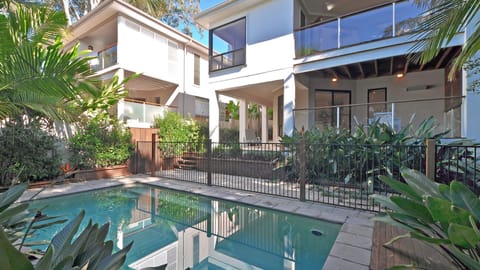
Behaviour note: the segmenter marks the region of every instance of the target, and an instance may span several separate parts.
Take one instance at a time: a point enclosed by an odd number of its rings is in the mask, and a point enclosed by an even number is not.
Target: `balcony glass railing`
[[[320,52],[372,41],[401,35],[415,31],[416,27],[426,18],[426,8],[415,5],[415,0],[408,0],[385,5],[365,11],[338,18],[334,20],[318,24],[308,26],[294,32],[295,40],[296,57],[302,57],[314,54]]]
[[[406,100],[390,102],[345,105],[298,109],[294,111],[297,129],[306,128],[316,128],[323,129],[330,127],[341,129],[354,130],[360,125],[367,125],[377,121],[392,126],[398,131],[410,124],[414,129],[418,127],[423,120],[433,117],[437,126],[436,133],[448,131],[447,137],[461,137],[461,106],[463,101],[463,97],[459,97],[452,97],[416,100]]]
[[[91,67],[93,71],[98,71],[114,65],[117,64],[117,46],[116,44],[103,50],[98,52],[97,57],[97,59],[91,60]]]
[[[176,111],[175,107],[145,102],[129,99],[124,99],[124,112],[123,117],[127,124],[133,125],[138,124],[143,124],[147,123],[153,125],[155,118],[160,117],[167,111]]]

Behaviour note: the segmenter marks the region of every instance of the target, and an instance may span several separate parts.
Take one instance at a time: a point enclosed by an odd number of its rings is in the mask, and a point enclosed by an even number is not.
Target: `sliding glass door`
[[[351,123],[351,111],[349,106],[341,106],[344,105],[351,105],[351,92],[344,90],[316,90],[315,95],[315,126],[318,128],[323,129],[327,127],[337,127],[337,125],[341,128],[350,129]],[[337,110],[337,106],[339,106]]]

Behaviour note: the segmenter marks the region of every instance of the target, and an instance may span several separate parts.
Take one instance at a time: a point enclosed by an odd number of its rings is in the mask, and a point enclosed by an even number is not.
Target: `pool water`
[[[134,241],[133,247],[128,254],[124,269],[138,269],[166,264],[168,269],[321,269],[339,232],[340,225],[328,222],[242,204],[214,199],[193,194],[180,192],[146,185],[139,185],[131,187],[118,187],[34,201],[30,205],[31,209],[44,209],[43,213],[52,216],[60,216],[72,219],[84,208],[87,212],[81,228],[85,227],[90,217],[95,222],[101,224],[111,222],[108,238],[114,241],[117,250]],[[49,239],[65,225],[56,225],[37,232],[34,240]]]

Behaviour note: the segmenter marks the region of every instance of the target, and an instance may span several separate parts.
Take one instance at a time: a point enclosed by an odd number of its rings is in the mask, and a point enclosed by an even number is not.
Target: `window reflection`
[[[245,18],[241,19],[215,29],[211,30],[210,35],[210,71],[214,71],[245,64],[245,49],[246,45]]]
[[[393,5],[389,5],[343,18],[341,22],[340,42],[341,46],[347,46],[373,40],[381,39],[387,37],[392,37],[391,33],[393,18]]]

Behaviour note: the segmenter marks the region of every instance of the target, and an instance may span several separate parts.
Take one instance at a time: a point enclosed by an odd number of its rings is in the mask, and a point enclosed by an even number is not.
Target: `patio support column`
[[[268,110],[267,106],[262,105],[261,108],[261,141],[264,143],[268,141]]]
[[[290,73],[284,80],[284,135],[292,136],[295,126],[294,116],[295,102],[296,95],[295,80],[294,74]]]
[[[245,142],[246,140],[247,117],[247,104],[246,100],[241,99],[240,101],[239,99],[239,141],[241,142]]]
[[[117,116],[118,120],[123,121],[124,119],[124,117],[125,105],[123,97],[117,104]],[[118,81],[120,82],[124,80],[124,70],[120,68],[117,72],[116,74],[118,77]]]
[[[462,127],[462,137],[466,137],[473,140],[480,141],[480,125],[478,125],[478,115],[480,115],[480,95],[479,89],[476,89],[476,91],[472,91],[468,89],[475,80],[480,80],[480,74],[475,74],[464,69],[463,70],[463,81],[462,83],[463,93],[466,97],[463,101],[461,117]],[[476,24],[480,22],[480,15],[478,12],[465,29],[465,34],[466,38],[470,37],[474,32]],[[477,52],[473,58],[472,56],[472,60],[476,58],[480,58],[480,52]]]

